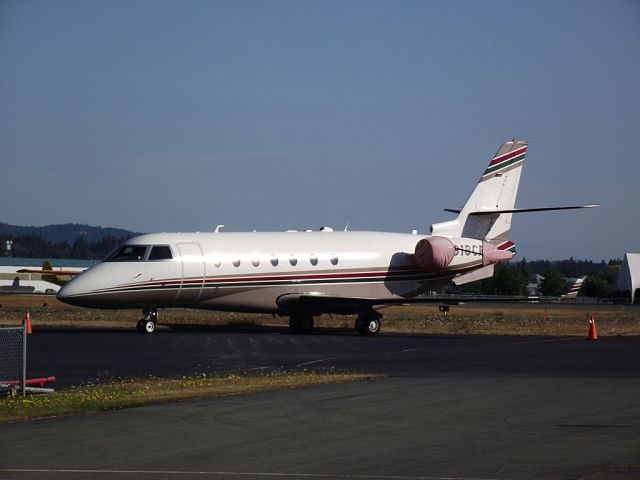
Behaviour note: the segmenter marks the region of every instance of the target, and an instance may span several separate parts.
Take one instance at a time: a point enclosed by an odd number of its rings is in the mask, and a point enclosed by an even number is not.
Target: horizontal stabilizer
[[[506,209],[486,210],[469,212],[469,216],[476,216],[500,214],[515,213],[537,212],[548,211],[564,210],[588,208],[593,208],[600,207],[600,204],[587,204],[589,205],[566,206],[548,207],[528,208]],[[460,213],[461,210],[455,209],[444,209],[445,211],[455,213]]]
[[[459,275],[452,279],[452,283],[459,286],[468,283],[492,277],[494,273],[494,265],[489,265],[482,268],[469,272],[465,274]],[[511,252],[507,252],[512,255]]]

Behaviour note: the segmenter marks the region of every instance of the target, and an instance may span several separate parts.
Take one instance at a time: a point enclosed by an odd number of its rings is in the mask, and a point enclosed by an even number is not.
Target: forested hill
[[[41,226],[16,226],[0,222],[0,234],[3,238],[8,237],[39,236],[53,244],[66,242],[72,244],[79,238],[84,238],[91,242],[100,241],[103,237],[110,236],[117,238],[128,238],[139,234],[138,233],[118,228],[105,228],[97,226],[92,226],[84,224],[61,224]]]
[[[124,229],[98,227],[81,224],[72,224],[50,225],[39,227],[15,226],[0,222],[0,255],[6,255],[4,242],[8,240],[13,241],[11,255],[15,257],[38,258],[102,259],[122,241],[138,234]]]

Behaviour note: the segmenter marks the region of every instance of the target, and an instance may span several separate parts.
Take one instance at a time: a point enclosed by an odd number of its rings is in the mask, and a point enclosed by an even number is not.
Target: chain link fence
[[[25,395],[26,367],[26,329],[24,325],[21,327],[0,327],[0,387],[12,388],[19,387],[23,396]]]

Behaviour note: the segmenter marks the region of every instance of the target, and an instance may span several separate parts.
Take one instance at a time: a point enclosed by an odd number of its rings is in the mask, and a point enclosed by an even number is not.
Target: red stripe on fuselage
[[[470,271],[478,267],[477,265],[472,265],[449,271],[436,272],[431,274],[418,269],[412,269],[376,272],[343,273],[343,274],[336,273],[301,275],[276,276],[230,277],[225,278],[215,277],[192,279],[182,281],[179,279],[138,283],[118,286],[104,289],[96,290],[95,293],[101,293],[140,288],[147,288],[157,286],[172,286],[179,287],[186,284],[193,285],[201,284],[211,286],[211,284],[221,283],[226,284],[231,283],[254,282],[258,286],[261,282],[274,281],[294,281],[302,283],[306,280],[336,280],[352,278],[378,278],[382,281],[394,281],[394,278],[398,277],[402,279],[407,276],[422,276],[426,278],[416,278],[412,281],[422,281],[433,280],[438,277],[437,273],[446,277],[452,276]]]
[[[343,273],[312,274],[304,275],[257,276],[231,277],[210,277],[184,280],[180,279],[172,279],[148,282],[141,282],[119,285],[118,288],[141,287],[173,285],[190,284],[196,284],[205,282],[226,283],[251,282],[280,281],[298,281],[322,279],[366,278],[403,276],[406,275],[415,275],[425,273],[421,270],[414,269],[403,271],[394,271]]]

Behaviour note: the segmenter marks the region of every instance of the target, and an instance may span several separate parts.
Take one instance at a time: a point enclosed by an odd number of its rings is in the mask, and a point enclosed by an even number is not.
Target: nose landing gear
[[[153,308],[147,308],[143,310],[144,318],[138,320],[136,327],[139,333],[150,334],[155,332],[158,315],[157,314],[157,309]]]

